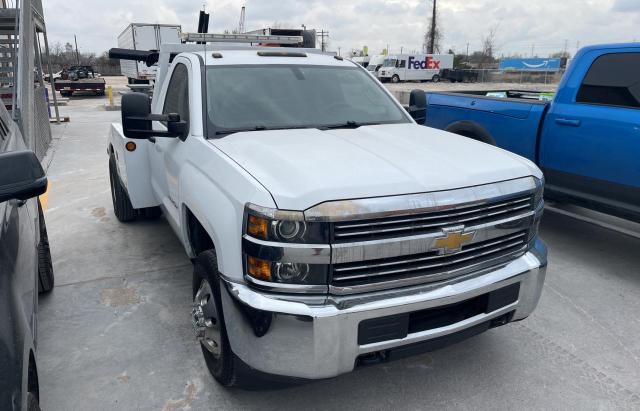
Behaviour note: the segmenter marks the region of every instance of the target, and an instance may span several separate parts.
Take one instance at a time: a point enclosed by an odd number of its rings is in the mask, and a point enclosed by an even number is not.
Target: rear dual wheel
[[[109,162],[109,170],[111,190],[112,201],[115,215],[120,222],[129,222],[135,220],[137,216],[137,210],[133,208],[127,192],[123,186],[117,173],[115,158],[112,153]]]
[[[120,222],[130,222],[135,220],[140,214],[145,218],[153,220],[160,218],[162,214],[160,207],[152,207],[140,209],[133,208],[128,194],[117,173],[117,168],[114,155],[112,154],[109,161],[109,169],[111,192],[112,201],[115,215]]]

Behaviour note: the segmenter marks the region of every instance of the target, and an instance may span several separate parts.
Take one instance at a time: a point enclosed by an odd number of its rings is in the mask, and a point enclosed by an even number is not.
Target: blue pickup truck
[[[566,201],[620,217],[640,222],[640,43],[589,46],[580,50],[570,65],[551,100],[546,94],[523,91],[428,93],[425,125],[449,131],[512,151],[535,162],[546,174],[546,197],[558,201]]]

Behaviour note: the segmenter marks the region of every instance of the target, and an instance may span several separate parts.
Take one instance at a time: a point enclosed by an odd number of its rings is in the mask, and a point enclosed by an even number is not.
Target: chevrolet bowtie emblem
[[[455,230],[449,231],[445,231],[443,237],[436,238],[434,246],[435,250],[439,251],[443,254],[448,254],[460,251],[463,245],[470,243],[473,239],[476,231],[467,232],[465,233],[463,228]]]

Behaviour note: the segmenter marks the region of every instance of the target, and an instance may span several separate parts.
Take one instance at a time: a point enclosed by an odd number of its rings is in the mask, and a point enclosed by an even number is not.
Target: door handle
[[[581,121],[580,120],[576,120],[563,118],[558,118],[554,121],[559,125],[575,127],[579,127],[581,123]]]

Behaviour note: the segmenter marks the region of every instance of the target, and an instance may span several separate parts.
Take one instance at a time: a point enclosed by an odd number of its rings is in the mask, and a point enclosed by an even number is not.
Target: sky
[[[211,14],[209,32],[220,32],[237,29],[242,5],[246,5],[246,29],[250,30],[278,25],[282,27],[300,27],[303,23],[309,28],[323,29],[329,32],[329,48],[346,56],[350,50],[368,46],[370,54],[376,54],[388,46],[391,53],[420,51],[430,14],[431,0],[169,0],[44,0],[44,10],[50,44],[72,42],[76,33],[80,51],[100,53],[117,46],[117,36],[131,22],[182,24],[183,31],[196,31],[198,13],[203,7]],[[519,54],[523,56],[538,55],[542,57],[565,48],[573,54],[579,46],[598,43],[640,41],[640,0],[437,0],[440,25],[443,31],[442,47],[464,54],[468,43],[470,51],[479,50],[483,36],[492,28],[496,28],[496,55]]]

